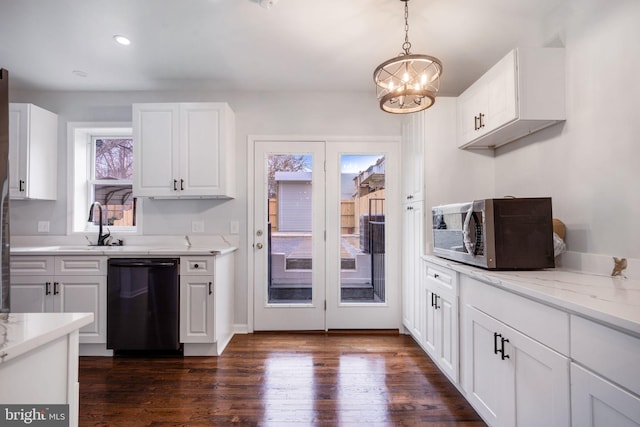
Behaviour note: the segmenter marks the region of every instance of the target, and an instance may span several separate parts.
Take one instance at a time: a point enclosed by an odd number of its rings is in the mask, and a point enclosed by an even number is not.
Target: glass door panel
[[[377,154],[341,154],[340,160],[340,302],[385,303],[385,157],[381,152]]]
[[[312,218],[313,209],[312,190],[312,155],[294,154],[271,154],[267,157],[268,201],[268,260],[269,264],[268,293],[268,304],[303,303],[311,304],[313,295],[312,282],[312,255],[313,241]]]

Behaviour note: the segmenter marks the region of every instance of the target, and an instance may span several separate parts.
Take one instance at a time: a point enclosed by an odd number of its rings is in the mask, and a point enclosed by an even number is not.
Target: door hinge
[[[327,235],[326,230],[324,230],[324,240],[326,243],[326,239]]]
[[[327,307],[327,303],[325,299],[324,301],[324,311],[326,311]]]

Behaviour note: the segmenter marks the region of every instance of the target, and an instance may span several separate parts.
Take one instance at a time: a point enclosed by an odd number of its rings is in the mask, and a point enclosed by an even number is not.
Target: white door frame
[[[397,143],[397,157],[401,154],[400,136],[341,136],[277,135],[249,135],[247,141],[247,165],[252,165],[254,161],[256,142],[311,142],[315,141],[351,143],[384,142],[390,142]],[[252,167],[247,167],[247,174],[247,262],[249,273],[247,277],[247,331],[250,333],[254,332],[254,292],[255,286],[253,273],[255,266],[254,246],[255,242],[254,229],[254,216],[255,172]],[[389,209],[399,212],[393,214],[397,228],[394,232],[400,233],[401,217],[400,219],[401,194],[399,179],[390,195],[386,194]],[[399,265],[390,267],[388,278],[390,283],[396,283],[398,290],[394,297],[398,310],[396,325],[400,329],[401,321],[401,296],[400,285],[401,281]],[[393,249],[399,254],[401,250],[398,243],[398,247]]]

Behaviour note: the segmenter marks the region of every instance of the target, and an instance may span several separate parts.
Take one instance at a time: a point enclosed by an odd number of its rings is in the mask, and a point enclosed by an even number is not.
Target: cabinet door
[[[513,426],[514,419],[513,414],[514,403],[513,396],[514,371],[508,359],[502,360],[500,354],[496,354],[494,350],[495,339],[494,334],[497,330],[503,328],[502,324],[472,307],[466,307],[467,315],[467,338],[465,350],[464,370],[466,378],[465,387],[469,401],[490,426]]]
[[[483,121],[485,126],[482,133],[487,133],[517,118],[516,99],[517,99],[516,86],[516,58],[514,49],[502,59],[488,72],[484,78],[486,87],[487,95],[486,116]]]
[[[425,324],[424,329],[425,330],[422,344],[426,351],[434,360],[437,358],[438,328],[438,320],[437,318],[438,314],[435,303],[437,295],[434,293],[433,289],[429,287],[425,280],[422,288],[425,289],[421,295],[425,302],[424,309],[424,316],[423,316]]]
[[[223,194],[221,170],[222,156],[223,121],[222,116],[224,112],[221,108],[211,104],[203,103],[195,103],[191,104],[182,104],[180,111],[180,137],[181,141],[180,160],[180,166],[181,196],[214,196]]]
[[[58,118],[56,114],[31,104],[10,104],[9,123],[9,158],[10,194],[13,199],[32,199],[53,200],[57,199],[57,162],[50,160],[57,158]]]
[[[402,146],[403,154],[402,176],[403,182],[402,186],[403,190],[403,202],[410,202],[423,200],[424,194],[424,162],[425,128],[425,116],[424,112],[420,112],[411,115],[403,122],[403,142]]]
[[[487,107],[487,98],[488,96],[486,87],[481,81],[477,82],[458,97],[457,101],[458,119],[457,117],[458,139],[458,146],[460,147],[486,133],[486,126],[480,126],[486,121]]]
[[[422,217],[423,213],[422,202],[415,202],[404,205],[403,218],[403,275],[402,279],[403,289],[403,324],[414,334],[421,335],[422,332],[420,322],[420,311],[424,304],[421,305],[420,290],[419,286],[421,281],[420,258],[422,251],[423,240],[422,235]]]
[[[163,197],[178,196],[181,184],[179,174],[179,104],[134,104],[133,109],[134,170],[133,175],[133,192],[135,196]]]
[[[612,426],[621,427],[640,427],[640,397],[630,393],[614,384],[572,362],[571,367],[571,393],[572,415],[572,425],[577,426],[606,427]]]
[[[42,276],[11,276],[10,297],[11,311],[18,313],[40,313],[49,312],[53,309],[51,296],[52,292],[53,281],[52,277]]]
[[[465,307],[468,311],[469,332],[472,343],[470,350],[465,357],[465,367],[468,377],[466,382],[469,400],[483,417],[493,426],[570,426],[570,400],[569,359],[472,307]],[[503,348],[504,358],[500,352]]]
[[[413,228],[413,211],[405,204],[403,212],[403,236],[402,277],[403,325],[411,332],[415,326],[415,302],[416,298],[415,275],[414,275],[416,260],[416,255],[413,251],[415,246],[414,241],[416,237]]]
[[[27,104],[10,104],[9,113],[9,173],[10,195],[12,199],[20,199],[26,197],[26,171],[28,148]]]
[[[85,326],[79,330],[80,343],[106,343],[106,276],[79,276],[70,275],[66,276],[55,276],[53,293],[54,295],[54,311],[65,312],[82,312],[94,314],[94,321],[90,324]]]
[[[439,293],[435,301],[437,308],[436,326],[437,334],[436,356],[437,362],[440,367],[454,382],[458,382],[458,310],[457,297],[449,295],[445,293]]]
[[[181,276],[180,283],[180,341],[183,343],[210,343],[215,342],[214,323],[214,285],[212,276]]]

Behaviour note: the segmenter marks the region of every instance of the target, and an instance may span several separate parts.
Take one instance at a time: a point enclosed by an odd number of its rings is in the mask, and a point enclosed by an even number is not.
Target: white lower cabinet
[[[184,343],[184,355],[220,355],[233,335],[233,284],[234,254],[225,255],[181,257],[180,264],[181,273],[180,278],[180,342]]]
[[[94,314],[94,322],[80,329],[79,338],[81,343],[106,343],[106,257],[98,257],[82,256],[76,257],[54,256],[11,256],[11,274],[10,299],[12,312],[21,313],[65,312],[82,312]]]
[[[640,397],[629,392],[617,385],[572,362],[571,367],[571,390],[572,420],[573,426],[608,427],[612,426],[621,427],[640,427]]]
[[[483,419],[492,427],[509,426],[640,427],[640,336],[611,327],[590,318],[567,312],[563,308],[537,301],[510,291],[488,274],[455,270],[455,265],[432,262],[430,256],[422,260],[422,279],[412,297],[418,299],[418,304],[408,304],[418,325],[410,329],[411,334],[437,365],[459,389]]]
[[[569,315],[559,310],[502,290],[464,275],[460,275],[462,384],[465,396],[487,423],[492,426],[571,426],[569,336]]]
[[[213,283],[214,277],[213,276],[181,276],[180,285],[181,318],[180,325],[180,341],[184,343],[206,343],[215,341],[215,337],[214,332],[215,328],[214,309],[215,304],[214,287]]]
[[[570,404],[569,359],[473,307],[466,307],[469,346],[466,350],[464,364],[467,398],[488,423],[493,426],[570,426]]]
[[[453,382],[457,384],[459,371],[458,354],[458,312],[457,275],[455,271],[422,261],[422,277],[420,297],[424,305],[421,318],[424,324],[423,347],[440,368]]]
[[[571,355],[574,362],[571,367],[572,418],[574,426],[588,426],[597,427],[614,426],[619,427],[640,426],[640,338],[611,328],[579,316],[573,315],[571,319]]]

